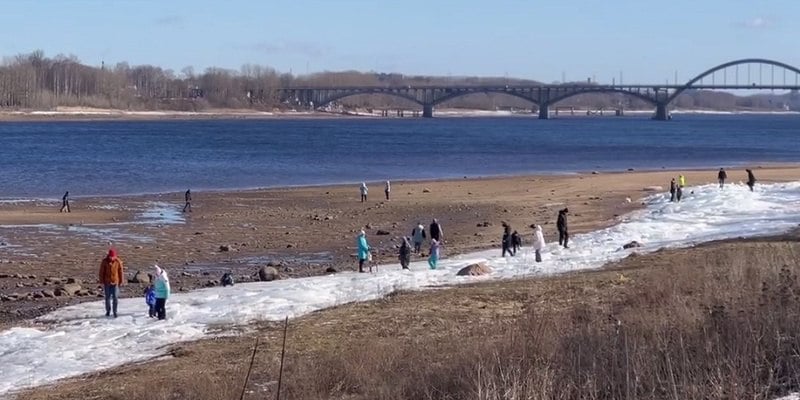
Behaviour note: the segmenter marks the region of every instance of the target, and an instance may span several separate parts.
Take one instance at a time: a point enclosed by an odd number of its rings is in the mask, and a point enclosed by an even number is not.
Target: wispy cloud
[[[741,27],[751,29],[764,29],[772,27],[774,25],[774,21],[770,18],[761,16],[759,16],[737,23]]]
[[[154,20],[154,24],[158,26],[176,26],[182,24],[184,20],[182,16],[176,15],[165,15]]]
[[[268,42],[264,41],[253,44],[246,47],[257,52],[269,55],[286,54],[300,55],[310,57],[319,57],[330,52],[330,48],[316,43],[301,41],[286,41]]]

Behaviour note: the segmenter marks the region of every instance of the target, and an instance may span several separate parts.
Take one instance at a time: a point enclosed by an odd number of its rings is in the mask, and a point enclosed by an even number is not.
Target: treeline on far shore
[[[511,78],[408,76],[402,74],[352,71],[315,73],[306,75],[283,73],[269,67],[245,64],[238,71],[220,68],[209,68],[199,73],[189,66],[178,72],[151,65],[132,66],[124,62],[113,65],[87,65],[73,56],[46,57],[42,50],[6,58],[0,67],[0,110],[35,109],[53,109],[59,106],[73,106],[129,110],[158,110],[199,111],[215,108],[269,110],[292,108],[279,100],[278,88],[317,85],[323,86],[464,85],[503,85],[522,84],[535,85],[541,82]],[[793,93],[739,96],[723,92],[689,90],[673,102],[674,107],[686,109],[733,110],[800,110],[800,95]],[[444,107],[476,109],[531,109],[536,107],[522,99],[502,94],[490,93],[459,97],[440,106]],[[584,108],[606,108],[649,109],[653,107],[638,99],[620,94],[585,94],[564,100],[558,106]],[[399,98],[379,95],[359,95],[340,100],[336,105],[343,108],[378,108],[417,109],[418,105]]]

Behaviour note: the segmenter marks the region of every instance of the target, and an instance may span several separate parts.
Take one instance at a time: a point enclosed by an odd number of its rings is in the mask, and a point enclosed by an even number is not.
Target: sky
[[[296,74],[346,70],[393,72],[416,75],[520,77],[547,82],[593,79],[602,83],[621,79],[626,83],[659,83],[686,80],[720,63],[741,58],[769,58],[800,67],[800,26],[795,20],[800,14],[800,0],[518,0],[255,0],[251,1],[163,0],[96,1],[84,0],[0,0],[0,25],[5,33],[0,38],[0,54],[7,57],[40,49],[48,56],[71,53],[88,65],[113,64],[124,61],[132,65],[151,64],[179,72],[188,65],[199,71],[212,66],[238,70],[244,64],[257,64]]]

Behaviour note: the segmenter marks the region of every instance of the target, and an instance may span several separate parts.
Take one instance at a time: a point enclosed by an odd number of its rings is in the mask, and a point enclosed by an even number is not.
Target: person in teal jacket
[[[370,248],[367,242],[365,233],[362,229],[358,236],[357,243],[358,249],[359,271],[361,273],[365,272],[363,268],[365,262],[367,262],[369,258],[369,254]]]
[[[160,321],[166,319],[166,312],[165,307],[166,301],[169,297],[170,293],[170,285],[168,276],[165,270],[154,264],[155,274],[154,284],[153,286],[156,299],[155,306],[157,317]]]
[[[436,269],[437,265],[440,255],[440,244],[437,240],[432,238],[431,241],[430,255],[429,256],[428,261],[430,269]]]

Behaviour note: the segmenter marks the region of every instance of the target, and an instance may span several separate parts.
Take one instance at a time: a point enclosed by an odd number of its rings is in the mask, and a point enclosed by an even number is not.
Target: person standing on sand
[[[166,271],[161,268],[157,265],[154,265],[155,273],[154,287],[155,299],[155,309],[158,320],[164,320],[166,317],[166,312],[165,305],[167,300],[170,295],[171,290],[168,276]]]
[[[440,254],[440,244],[437,240],[432,238],[431,241],[430,255],[428,259],[429,266],[432,270],[436,269],[438,261]]]
[[[564,248],[569,248],[568,245],[569,236],[568,231],[568,224],[567,215],[569,212],[568,208],[563,208],[565,209],[559,211],[557,221],[557,227],[559,235],[559,245],[563,245]]]
[[[362,203],[367,201],[368,188],[367,187],[365,182],[362,182],[360,187],[361,201]]]
[[[106,313],[106,317],[111,316],[112,311],[115,319],[117,315],[119,291],[119,288],[124,285],[124,269],[122,261],[118,257],[116,252],[113,248],[108,251],[107,256],[102,260],[99,272],[99,277],[98,281],[103,285]]]
[[[402,269],[409,269],[409,266],[411,258],[411,253],[412,249],[408,237],[402,237],[402,243],[399,249],[399,259]]]
[[[510,230],[510,226],[503,222],[504,230],[501,243],[502,243],[502,257],[505,257],[507,252],[508,252],[510,256],[514,256],[514,253],[512,249],[513,244],[512,243],[512,239]]]
[[[677,186],[676,182],[674,178],[672,178],[670,184],[670,202],[675,202],[676,198],[676,186]]]
[[[359,233],[357,241],[358,250],[359,270],[360,274],[365,272],[363,268],[365,263],[369,261],[369,254],[370,248],[367,242],[366,237],[365,231],[361,230]]]
[[[429,233],[432,240],[434,239],[439,243],[443,242],[443,230],[438,220],[434,218],[429,228]]]
[[[718,179],[720,187],[720,189],[724,189],[725,180],[727,179],[727,174],[724,168],[720,168],[719,172],[718,173]]]
[[[747,184],[750,189],[751,192],[754,191],[754,186],[756,182],[756,179],[751,169],[746,169],[747,175],[748,175],[748,179]]]
[[[419,221],[417,225],[412,231],[411,235],[413,239],[414,245],[414,249],[415,253],[419,254],[421,250],[421,246],[426,236],[425,230],[423,225]]]
[[[534,229],[534,236],[533,247],[535,251],[535,262],[542,262],[541,251],[545,246],[545,242],[543,234],[541,225],[536,225]]]
[[[391,187],[390,182],[388,179],[385,183],[385,188],[384,193],[385,191],[385,197],[387,201],[390,199],[390,195]]]
[[[191,212],[192,208],[191,204],[192,198],[190,189],[185,192],[185,205],[182,212],[184,213],[188,211]]]
[[[686,186],[686,181],[684,175],[679,175],[679,179],[678,184],[679,182],[679,187],[682,188]]]
[[[66,212],[69,213],[71,212],[69,202],[69,191],[68,191],[63,195],[62,200],[62,206],[60,210],[60,213]]]

